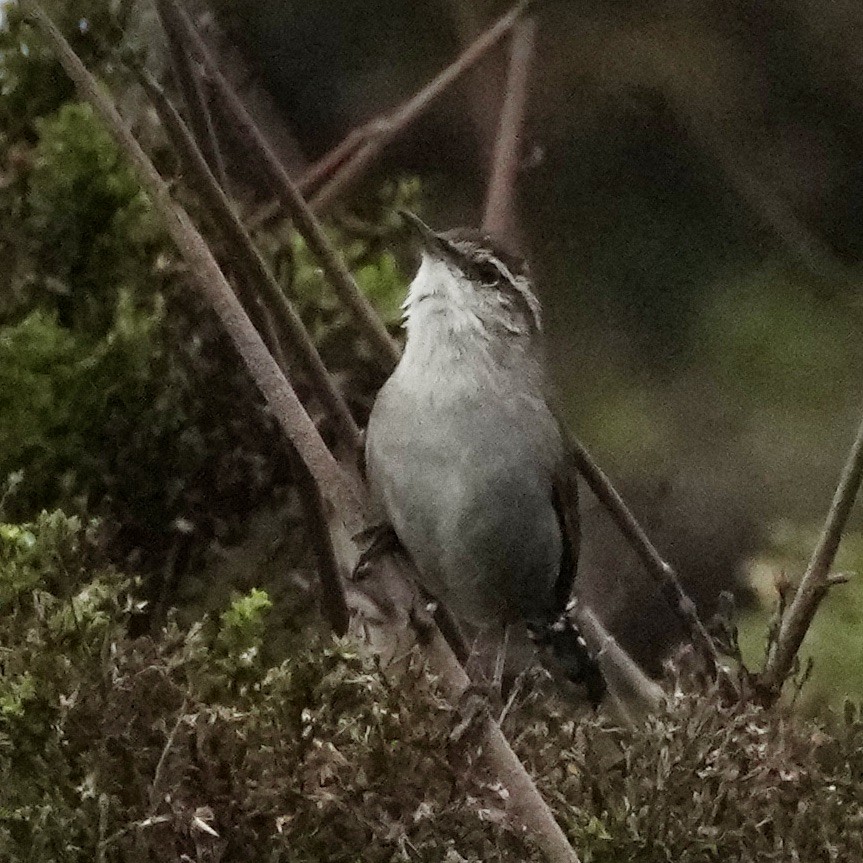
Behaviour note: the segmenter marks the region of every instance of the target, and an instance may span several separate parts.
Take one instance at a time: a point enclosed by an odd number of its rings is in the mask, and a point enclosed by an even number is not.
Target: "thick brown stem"
[[[863,477],[863,421],[862,419],[850,451],[832,501],[820,538],[792,601],[782,618],[776,642],[758,682],[758,688],[764,701],[770,703],[777,699],[793,665],[796,656],[821,602],[832,585],[836,583],[830,572],[846,525]]]
[[[334,634],[341,637],[348,633],[350,618],[344,583],[333,545],[325,503],[315,479],[296,452],[290,451],[291,469],[301,500],[309,541],[315,555],[321,587],[321,607]]]

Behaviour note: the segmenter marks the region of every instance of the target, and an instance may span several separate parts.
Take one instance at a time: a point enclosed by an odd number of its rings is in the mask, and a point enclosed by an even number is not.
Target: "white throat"
[[[408,335],[408,342],[430,335],[441,337],[487,336],[486,329],[478,315],[469,306],[465,300],[473,288],[466,276],[456,268],[449,266],[446,262],[423,253],[420,267],[410,286],[403,308],[404,312],[404,325]]]
[[[508,386],[534,385],[541,377],[541,365],[531,337],[525,329],[500,327],[502,318],[495,310],[477,303],[477,287],[458,269],[437,258],[423,253],[421,265],[409,289],[403,308],[407,340],[399,371],[418,384],[422,381],[433,382],[436,387],[445,379],[453,389],[461,385],[498,388],[499,381],[505,378]]]

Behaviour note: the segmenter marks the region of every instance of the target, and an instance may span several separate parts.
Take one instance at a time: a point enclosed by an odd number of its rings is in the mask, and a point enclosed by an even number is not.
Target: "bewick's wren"
[[[416,565],[423,586],[456,615],[482,628],[523,621],[537,638],[551,645],[570,677],[586,684],[594,702],[602,696],[602,679],[576,630],[564,615],[573,585],[577,552],[577,512],[566,512],[569,496],[562,434],[547,404],[540,346],[540,310],[524,260],[503,251],[479,232],[463,229],[437,234],[411,213],[404,214],[422,240],[422,260],[405,302],[406,349],[396,369],[379,392],[367,427],[366,468],[372,496]]]

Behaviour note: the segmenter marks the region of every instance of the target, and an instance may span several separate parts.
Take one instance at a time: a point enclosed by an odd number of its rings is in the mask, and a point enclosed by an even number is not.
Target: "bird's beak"
[[[445,241],[414,213],[404,209],[399,209],[399,214],[410,228],[417,234],[426,249],[439,255],[445,249],[446,245]]]

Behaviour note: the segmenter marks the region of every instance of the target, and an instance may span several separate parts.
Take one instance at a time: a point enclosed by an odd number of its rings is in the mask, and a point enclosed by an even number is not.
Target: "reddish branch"
[[[347,139],[310,170],[302,182],[304,186],[310,186],[335,164],[339,165],[338,169],[310,201],[311,208],[316,212],[324,211],[357,180],[378,157],[387,145],[427,110],[435,100],[476,64],[505,37],[524,13],[529,3],[520,2],[487,30],[453,62],[410,99],[388,114],[376,119],[350,134]],[[358,145],[351,151],[350,140],[356,141]]]
[[[512,244],[517,246],[516,189],[518,170],[523,151],[522,141],[529,88],[528,84],[536,37],[536,21],[532,18],[525,18],[517,23],[513,30],[511,51],[506,90],[501,109],[483,220],[483,228],[490,233],[509,240]]]

